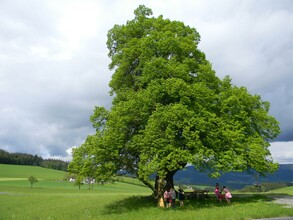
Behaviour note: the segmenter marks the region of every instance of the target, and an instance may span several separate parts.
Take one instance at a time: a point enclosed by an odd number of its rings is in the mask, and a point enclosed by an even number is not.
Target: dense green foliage
[[[37,155],[33,155],[24,153],[10,153],[2,149],[0,149],[0,163],[3,164],[8,164],[25,165],[40,166],[41,162],[42,162],[43,158]]]
[[[68,165],[70,163],[59,159],[43,159],[40,165],[42,167],[52,169],[58,170],[67,171]]]
[[[39,166],[52,169],[67,171],[67,168],[69,163],[61,160],[59,159],[44,159],[41,157],[37,155],[33,155],[24,153],[10,153],[4,150],[0,149],[0,164],[9,164],[22,165],[26,165]]]
[[[260,96],[249,94],[246,88],[234,86],[230,78],[226,77],[222,80],[217,77],[210,63],[206,58],[204,53],[197,48],[201,38],[196,29],[185,25],[181,22],[164,19],[163,16],[151,17],[152,10],[144,6],[140,6],[134,11],[135,17],[124,25],[116,25],[109,31],[107,44],[111,61],[109,66],[114,73],[110,82],[111,92],[114,96],[112,108],[108,111],[103,107],[96,107],[91,119],[96,130],[96,134],[88,137],[81,147],[76,149],[71,167],[72,172],[78,172],[82,175],[92,175],[106,178],[116,174],[120,170],[124,170],[136,176],[154,191],[155,195],[161,195],[164,185],[173,186],[173,175],[188,164],[193,164],[197,170],[207,170],[215,177],[219,176],[221,172],[253,170],[260,173],[275,171],[278,167],[272,160],[268,149],[270,140],[276,137],[280,132],[278,123],[269,113],[269,103],[262,100]],[[149,179],[150,175],[156,173],[155,186]]]
[[[36,177],[32,176],[31,175],[28,179],[29,183],[30,181],[31,187],[32,188],[34,183],[38,182],[38,179]]]

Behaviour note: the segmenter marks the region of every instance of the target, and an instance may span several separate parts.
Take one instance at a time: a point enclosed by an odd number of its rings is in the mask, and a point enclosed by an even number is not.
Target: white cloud
[[[123,24],[134,18],[133,12],[139,4],[144,4],[152,9],[155,16],[161,15],[172,20],[178,20],[198,30],[201,36],[200,48],[211,62],[218,76],[230,75],[236,85],[245,86],[252,92],[260,95],[271,103],[271,112],[280,122],[283,133],[277,141],[272,143],[273,155],[277,161],[288,161],[287,153],[283,156],[282,152],[288,152],[288,147],[279,147],[280,152],[274,151],[276,143],[282,145],[283,141],[292,141],[293,133],[293,118],[290,114],[293,110],[293,89],[291,85],[293,64],[293,3],[289,0],[274,1],[270,0],[256,2],[251,0],[212,0],[200,1],[188,0],[180,1],[174,0],[158,1],[150,0],[126,1],[86,0],[47,0],[41,1],[1,0],[0,5],[0,78],[0,147],[13,152],[18,151],[43,155],[67,157],[66,150],[72,146],[78,146],[85,140],[86,136],[94,131],[88,119],[95,105],[110,106],[111,100],[108,84],[112,73],[108,69],[109,60],[106,44],[108,30],[116,24]]]
[[[65,150],[66,152],[66,154],[62,156],[59,155],[55,156],[57,155],[52,155],[48,152],[46,150],[46,152],[43,156],[44,159],[58,159],[64,161],[70,162],[72,159],[72,149],[77,147],[79,146],[72,146],[74,147],[70,147]]]
[[[286,142],[273,142],[269,148],[271,153],[274,160],[275,161],[282,164],[292,164],[293,162],[293,141],[290,141]]]

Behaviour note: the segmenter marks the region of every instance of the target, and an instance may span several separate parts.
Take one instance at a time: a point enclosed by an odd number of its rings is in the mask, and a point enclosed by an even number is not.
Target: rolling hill
[[[207,173],[202,173],[196,170],[195,170],[193,166],[189,166],[182,170],[177,172],[174,177],[174,183],[177,185],[181,184],[188,185],[188,184],[195,185],[205,185],[214,186],[217,181],[222,185],[230,186],[228,188],[240,189],[247,185],[252,185],[256,183],[255,175],[244,172],[241,173],[233,172],[223,174],[219,179],[215,179],[208,177]],[[66,173],[67,172],[33,166],[17,165],[0,164],[0,179],[21,179],[26,180],[30,176],[35,176],[39,179],[48,180],[54,180],[63,179]],[[281,182],[286,183],[293,184],[293,164],[281,164],[278,171],[273,174],[270,174],[264,177],[259,177],[259,182]]]
[[[66,173],[67,172],[56,170],[34,166],[18,165],[4,164],[0,164],[0,178],[21,178],[26,179],[30,176],[34,176],[38,178],[39,179],[54,180],[59,179],[63,179]]]
[[[242,188],[247,185],[252,185],[256,183],[255,175],[244,172],[232,172],[223,174],[219,179],[214,179],[208,177],[207,173],[202,173],[196,170],[195,170],[193,166],[188,166],[183,170],[179,171],[175,174],[174,179],[175,184],[181,184],[204,185],[215,185],[216,182],[218,182],[222,185],[226,185],[231,188],[238,189]],[[267,176],[258,178],[258,183],[265,182],[280,182],[289,183],[293,184],[293,164],[280,164],[279,170],[272,174],[268,174]]]

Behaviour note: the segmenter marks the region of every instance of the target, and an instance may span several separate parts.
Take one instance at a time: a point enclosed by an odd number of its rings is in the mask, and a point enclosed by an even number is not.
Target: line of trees
[[[59,159],[43,159],[41,156],[28,154],[24,153],[10,153],[2,149],[0,149],[0,164],[5,164],[24,165],[39,166],[41,167],[53,169],[58,170],[67,171],[68,163]]]

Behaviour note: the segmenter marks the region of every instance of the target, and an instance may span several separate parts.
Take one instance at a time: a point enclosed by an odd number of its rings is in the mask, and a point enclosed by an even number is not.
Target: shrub
[[[38,179],[36,177],[32,176],[31,175],[28,179],[29,183],[30,181],[31,187],[32,188],[34,183],[38,182]]]

